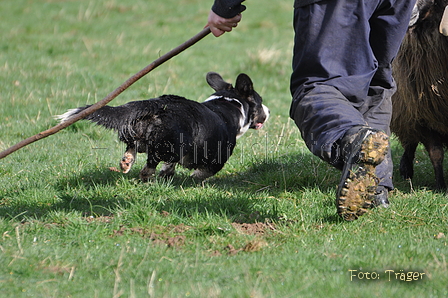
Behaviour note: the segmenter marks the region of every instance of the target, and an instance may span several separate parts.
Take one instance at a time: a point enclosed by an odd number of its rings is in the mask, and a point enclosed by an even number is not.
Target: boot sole
[[[344,168],[338,188],[336,201],[338,214],[346,221],[352,221],[364,214],[371,208],[379,181],[375,174],[375,167],[383,161],[388,150],[389,146],[389,138],[384,132],[378,131],[369,131],[361,143],[358,158],[355,154],[347,160],[347,164]]]

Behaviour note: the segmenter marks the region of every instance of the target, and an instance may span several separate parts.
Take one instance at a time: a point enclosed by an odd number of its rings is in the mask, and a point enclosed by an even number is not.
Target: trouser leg
[[[357,1],[351,0],[325,1],[295,9],[294,16],[295,40],[291,89],[293,100],[290,114],[299,128],[305,142],[312,153],[340,168],[338,159],[337,142],[350,127],[361,125],[367,125],[390,133],[389,126],[391,115],[391,97],[395,87],[391,72],[391,63],[396,54],[407,26],[414,1],[403,0],[391,1]],[[378,175],[382,185],[392,188],[392,163],[389,155],[378,167]]]

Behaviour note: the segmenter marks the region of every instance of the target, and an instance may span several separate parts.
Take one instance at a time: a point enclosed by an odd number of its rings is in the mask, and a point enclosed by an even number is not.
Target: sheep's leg
[[[443,145],[439,137],[434,137],[425,144],[424,144],[429,156],[434,169],[436,184],[436,189],[445,189],[446,185],[444,179],[443,167],[444,151]]]
[[[413,177],[414,172],[413,167],[413,161],[415,157],[415,152],[418,145],[418,143],[412,143],[404,146],[404,150],[405,150],[401,158],[400,162],[400,166],[399,168],[401,176],[405,179],[412,179]]]

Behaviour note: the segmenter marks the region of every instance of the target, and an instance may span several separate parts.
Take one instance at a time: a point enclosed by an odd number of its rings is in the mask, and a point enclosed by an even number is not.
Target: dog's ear
[[[236,87],[235,89],[242,95],[246,97],[253,95],[254,91],[253,84],[249,76],[243,73],[241,73],[237,78],[236,83]]]
[[[217,73],[213,72],[208,72],[210,73],[207,73],[206,79],[209,85],[216,91],[226,90],[230,90],[234,87],[229,83],[225,82],[221,76]]]

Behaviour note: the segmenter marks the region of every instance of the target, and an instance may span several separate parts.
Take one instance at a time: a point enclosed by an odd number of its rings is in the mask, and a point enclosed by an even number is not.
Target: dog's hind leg
[[[120,162],[120,168],[122,169],[123,173],[128,173],[131,169],[131,168],[135,161],[136,157],[136,149],[133,147],[128,146]]]
[[[224,165],[224,163],[215,163],[217,164],[208,165],[197,168],[192,174],[191,177],[193,178],[201,181],[206,179],[214,175],[222,169]]]
[[[175,172],[176,163],[171,163],[165,162],[162,166],[162,167],[160,171],[159,176],[164,178],[168,178],[173,176]]]
[[[214,175],[216,172],[208,170],[210,169],[205,169],[203,168],[201,169],[196,169],[191,175],[191,177],[197,180],[199,180],[201,181],[206,179]]]
[[[224,166],[227,160],[231,153],[229,155],[225,155],[229,153],[221,154],[221,158],[218,158],[218,160],[214,160],[211,162],[207,164],[198,166],[192,174],[191,177],[198,180],[204,180],[214,175],[220,171]],[[220,152],[224,152],[223,150]]]

